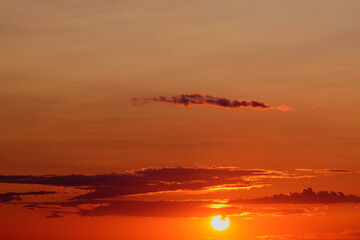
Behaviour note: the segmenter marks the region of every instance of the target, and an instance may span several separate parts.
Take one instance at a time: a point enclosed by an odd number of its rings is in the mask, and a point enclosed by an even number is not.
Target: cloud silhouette
[[[276,194],[270,197],[266,197],[253,199],[247,199],[235,200],[231,203],[242,203],[263,204],[276,204],[285,203],[294,204],[315,204],[319,203],[321,204],[344,203],[360,203],[360,197],[356,195],[346,195],[342,192],[337,193],[332,191],[330,192],[324,191],[314,192],[310,187],[301,191],[303,192],[297,192],[291,193],[287,195],[281,194]]]
[[[210,201],[113,201],[106,205],[99,206],[92,209],[79,210],[79,216],[99,216],[112,215],[131,216],[154,217],[206,217],[210,215],[219,214],[226,212],[228,213],[231,212],[229,208],[220,210],[221,209],[212,209],[205,206],[213,202]],[[235,207],[230,209],[234,211]]]
[[[74,199],[97,199],[112,198],[120,196],[160,192],[165,191],[192,190],[202,190],[207,188],[229,184],[246,187],[252,185],[251,181],[247,180],[247,177],[265,177],[278,175],[281,173],[262,170],[243,170],[235,168],[149,168],[120,174],[77,175],[65,175],[61,176],[53,175],[40,176],[24,175],[12,175],[10,176],[0,175],[0,183],[36,184],[57,186],[74,187],[89,190],[88,192],[74,197]]]
[[[298,214],[307,214],[318,211],[311,208],[306,209],[302,208],[281,208],[255,207],[233,204],[226,204],[220,208],[215,208],[211,206],[221,204],[215,200],[190,200],[168,201],[167,200],[153,201],[123,200],[108,200],[104,199],[100,200],[95,200],[73,199],[68,201],[58,202],[45,202],[28,204],[24,205],[25,208],[33,210],[37,208],[47,209],[53,213],[48,216],[59,215],[60,212],[64,215],[71,214],[84,217],[97,217],[113,215],[116,216],[130,216],[153,217],[169,217],[173,218],[202,217],[207,217],[217,215],[245,215],[278,216]]]
[[[32,192],[18,193],[14,192],[2,193],[0,195],[0,202],[4,203],[16,200],[16,201],[20,201],[22,200],[21,196],[30,195],[43,195],[50,194],[54,194],[57,192],[51,191],[38,191],[36,192]]]
[[[42,185],[67,187],[66,193],[45,191],[17,193],[13,192],[0,194],[0,202],[5,203],[21,204],[25,208],[30,210],[45,209],[50,212],[47,218],[56,218],[72,214],[80,216],[102,216],[109,215],[132,216],[167,217],[206,217],[218,214],[236,215],[253,214],[275,216],[293,214],[307,214],[318,211],[310,209],[315,206],[303,207],[296,206],[290,208],[286,205],[278,204],[297,204],[360,203],[360,196],[324,191],[314,192],[310,187],[298,193],[282,194],[276,194],[272,196],[253,199],[235,199],[222,202],[217,200],[207,199],[199,200],[200,194],[195,198],[191,197],[190,193],[205,193],[212,190],[250,188],[260,185],[266,184],[266,179],[279,178],[296,178],[309,175],[298,175],[284,172],[258,169],[248,170],[232,167],[214,167],[210,168],[204,167],[197,168],[167,167],[164,168],[147,168],[119,173],[88,175],[46,175],[42,176],[24,175],[0,175],[0,183],[25,184]],[[21,196],[54,194],[58,193],[51,202],[40,201],[22,201]],[[160,199],[151,195],[182,191],[190,197],[185,200],[181,197],[173,201],[171,195],[157,195],[166,196]],[[325,174],[351,173],[351,171],[335,170]],[[259,206],[255,207],[251,204],[277,204],[278,207]],[[307,169],[304,174],[309,174]]]
[[[262,102],[251,100],[236,100],[238,99],[233,100],[221,97],[217,97],[209,95],[205,95],[200,93],[192,93],[190,94],[184,94],[177,96],[168,97],[162,96],[157,97],[140,99],[138,98],[133,98],[131,99],[134,104],[143,103],[141,104],[147,103],[152,101],[154,102],[158,102],[176,105],[185,107],[194,106],[205,106],[205,105],[224,108],[233,109],[238,109],[243,108],[263,110],[276,109],[283,111],[290,111],[294,109],[285,105],[276,106],[272,106],[268,104]]]
[[[46,217],[47,218],[60,218],[64,216],[60,215],[58,211],[53,211],[51,214]]]
[[[360,232],[359,230],[355,230],[351,231],[352,230],[347,230],[347,231],[336,233],[325,234],[311,235],[310,234],[304,235],[305,234],[299,235],[269,235],[257,236],[257,240],[355,240],[360,239]]]

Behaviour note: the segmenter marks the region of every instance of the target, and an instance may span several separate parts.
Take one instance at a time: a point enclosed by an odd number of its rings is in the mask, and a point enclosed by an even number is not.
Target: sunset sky
[[[2,0],[0,7],[0,240],[88,240],[149,239],[166,240],[360,240],[360,0],[223,0],[181,1],[159,0],[74,0],[52,1]],[[218,231],[211,226],[211,219],[219,214],[231,222],[226,230]]]

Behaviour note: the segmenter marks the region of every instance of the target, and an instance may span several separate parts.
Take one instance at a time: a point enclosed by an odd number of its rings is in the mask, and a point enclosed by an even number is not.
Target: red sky
[[[0,53],[0,238],[8,240],[56,239],[195,239],[294,240],[301,239],[324,240],[351,240],[360,238],[360,190],[359,186],[360,128],[360,47],[360,2],[356,0],[270,1],[167,1],[163,0],[147,1],[76,0],[59,2],[45,1],[5,0],[0,3]],[[230,218],[230,227],[221,233],[210,226],[211,218],[219,213]]]

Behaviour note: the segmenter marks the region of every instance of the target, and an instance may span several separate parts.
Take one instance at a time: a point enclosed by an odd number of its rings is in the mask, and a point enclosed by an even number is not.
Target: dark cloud
[[[179,96],[166,97],[164,96],[149,98],[140,99],[136,98],[131,99],[135,104],[140,103],[146,103],[151,101],[171,104],[178,105],[186,107],[191,106],[197,106],[206,105],[225,108],[234,109],[244,108],[265,110],[272,109],[277,109],[283,111],[289,111],[293,109],[285,105],[277,106],[271,106],[262,102],[251,100],[233,100],[221,97],[217,97],[209,95],[205,95],[200,93],[193,93],[191,94],[183,94]]]
[[[46,217],[47,218],[59,218],[64,217],[57,212],[52,212],[51,214]]]
[[[281,194],[276,194],[270,197],[266,197],[253,199],[237,200],[233,201],[233,203],[240,203],[263,204],[278,204],[282,203],[287,204],[285,203],[296,204],[315,204],[319,203],[321,204],[344,203],[360,203],[360,197],[356,195],[346,195],[342,192],[333,192],[323,191],[315,192],[310,188],[304,189],[300,192],[291,193],[287,195]]]
[[[240,215],[244,214],[267,215],[281,215],[304,214],[307,212],[303,209],[299,208],[287,209],[282,208],[276,209],[244,207],[245,206],[229,205],[219,208],[212,208],[211,205],[216,204],[214,201],[112,201],[107,204],[95,207],[92,209],[81,210],[77,213],[81,216],[103,216],[108,215],[131,216],[154,217],[173,217],[177,218],[192,217],[205,217],[217,215]]]
[[[279,194],[267,197],[252,199],[231,200],[225,203],[212,200],[196,201],[191,198],[187,200],[171,201],[165,198],[155,201],[151,194],[158,193],[180,191],[205,191],[211,189],[220,189],[224,187],[247,188],[264,184],[265,179],[276,178],[299,178],[299,175],[276,171],[260,170],[246,170],[228,167],[198,168],[189,168],[176,167],[172,168],[147,168],[120,173],[87,175],[46,175],[42,176],[24,175],[0,175],[0,183],[25,184],[43,185],[69,187],[72,193],[64,200],[64,194],[59,198],[50,202],[38,201],[29,202],[21,201],[21,196],[28,195],[42,195],[55,193],[46,191],[18,193],[12,192],[0,194],[0,201],[4,203],[14,201],[28,209],[45,209],[51,212],[48,218],[55,218],[70,214],[85,216],[100,216],[109,215],[132,216],[167,217],[206,217],[217,214],[235,215],[248,214],[273,215],[300,214],[309,214],[304,209],[296,207],[284,208],[282,204],[275,208],[261,207],[255,207],[251,204],[297,203],[301,204],[324,203],[360,202],[360,198],[355,195],[346,195],[341,192],[336,193],[326,191],[314,192],[311,188],[305,189],[299,193],[290,193],[289,195]],[[152,201],[140,201],[139,194],[149,194],[144,198]],[[128,198],[118,198],[124,196],[130,196],[132,200]]]
[[[314,235],[306,234],[308,235],[301,234],[303,235],[270,235],[258,236],[257,239],[266,240],[356,240],[360,239],[360,231],[356,230],[352,231],[348,230],[343,232],[337,233],[324,234]]]
[[[357,173],[359,172],[354,170],[348,169],[324,169],[319,171],[322,173]]]
[[[147,201],[125,200],[79,200],[78,199],[61,202],[50,202],[34,203],[30,205],[32,210],[38,208],[46,208],[50,211],[60,213],[59,209],[66,209],[70,211],[62,211],[63,214],[74,214],[80,216],[96,217],[113,215],[114,216],[128,216],[151,217],[168,217],[175,218],[198,217],[207,217],[217,215],[255,215],[278,216],[298,214],[307,214],[312,211],[311,209],[297,208],[266,208],[252,207],[243,205],[231,204],[226,204],[221,207],[213,207],[220,204],[222,204],[214,200],[205,200],[167,201]]]
[[[56,176],[52,175],[42,176],[23,175],[13,176],[0,176],[0,182],[5,183],[37,184],[59,186],[75,187],[89,190],[90,192],[74,197],[74,199],[102,199],[128,195],[150,193],[165,191],[190,190],[200,190],[220,185],[229,184],[237,184],[240,186],[249,186],[252,184],[244,178],[252,176],[261,176],[265,177],[271,175],[276,175],[279,173],[273,173],[263,170],[242,170],[235,168],[149,168],[120,174],[79,175],[70,175]]]
[[[289,207],[289,205],[279,205],[282,204],[308,204],[331,203],[342,203],[349,202],[356,203],[360,202],[360,198],[354,195],[346,195],[340,192],[338,193],[323,191],[315,192],[308,188],[299,193],[291,193],[287,195],[280,194],[262,198],[242,200],[231,200],[227,202],[223,202],[216,200],[187,200],[169,201],[165,200],[155,201],[124,200],[106,199],[75,198],[60,202],[51,202],[29,203],[23,206],[29,209],[45,208],[54,213],[73,214],[80,216],[89,216],[93,217],[113,215],[120,216],[162,217],[173,217],[177,218],[190,217],[207,217],[217,215],[260,216],[307,215],[312,215],[321,213],[325,210],[315,206],[303,207]],[[272,205],[271,208],[262,206],[261,208],[252,204],[277,204],[276,206]]]
[[[78,215],[85,216],[101,216],[110,215],[131,216],[154,217],[206,217],[210,215],[228,214],[237,210],[239,212],[236,207],[230,207],[222,209],[218,209],[206,207],[206,205],[213,202],[207,201],[112,201],[111,203],[101,206],[96,207],[92,209],[80,210]]]
[[[0,195],[0,202],[4,203],[16,200],[16,201],[20,201],[22,200],[21,196],[30,195],[43,195],[50,194],[54,194],[57,192],[49,191],[38,191],[36,192],[32,192],[18,193],[14,192],[2,193]]]

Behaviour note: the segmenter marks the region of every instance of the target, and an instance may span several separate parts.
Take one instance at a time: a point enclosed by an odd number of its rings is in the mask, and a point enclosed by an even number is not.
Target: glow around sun
[[[226,230],[229,226],[230,222],[228,218],[224,218],[220,215],[213,217],[212,221],[211,222],[212,227],[216,230],[221,231]]]

